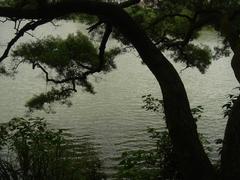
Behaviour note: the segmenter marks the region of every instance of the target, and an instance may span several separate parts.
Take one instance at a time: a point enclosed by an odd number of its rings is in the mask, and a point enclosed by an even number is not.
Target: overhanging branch
[[[42,19],[44,20],[32,21],[28,23],[22,28],[18,31],[17,32],[15,37],[8,43],[7,47],[4,52],[0,58],[0,62],[1,62],[6,58],[7,58],[10,51],[12,47],[26,32],[30,30],[33,30],[39,26],[48,22],[52,20],[49,19]]]
[[[120,3],[120,7],[125,8],[129,7],[136,4],[140,3],[141,0],[130,0],[126,1],[122,3]]]
[[[57,84],[72,83],[73,88],[76,92],[75,86],[75,83],[78,82],[86,82],[88,76],[97,72],[101,72],[103,69],[106,61],[105,60],[105,53],[106,45],[111,34],[112,30],[112,25],[108,23],[107,22],[106,27],[101,43],[99,47],[99,63],[97,67],[96,68],[87,66],[83,64],[78,65],[84,68],[88,70],[89,71],[84,72],[81,74],[65,78],[60,80],[58,79],[54,79],[49,77],[49,73],[48,72],[40,63],[36,62],[32,62],[33,66],[33,70],[36,66],[37,67],[42,70],[42,71],[45,75],[45,78],[47,82],[51,82]]]
[[[108,23],[106,25],[106,29],[103,36],[99,49],[99,58],[100,62],[98,68],[95,70],[98,71],[98,72],[102,70],[103,66],[104,66],[105,60],[104,56],[107,42],[111,34],[112,30],[112,25]]]

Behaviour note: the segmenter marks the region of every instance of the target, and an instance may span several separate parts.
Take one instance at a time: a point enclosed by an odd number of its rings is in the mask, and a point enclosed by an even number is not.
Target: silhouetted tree
[[[93,92],[91,85],[87,80],[88,76],[103,70],[107,71],[113,68],[113,58],[119,51],[115,49],[105,54],[105,47],[111,33],[125,44],[132,44],[139,54],[142,60],[148,67],[159,83],[163,97],[164,109],[168,131],[176,154],[179,169],[186,180],[202,180],[229,179],[236,180],[240,179],[240,113],[239,109],[240,97],[235,102],[230,113],[224,137],[220,172],[216,172],[204,150],[198,136],[196,124],[190,109],[188,98],[183,84],[177,72],[170,62],[161,52],[165,50],[171,51],[175,61],[185,63],[187,67],[196,67],[203,73],[210,64],[212,56],[217,57],[229,54],[229,49],[233,50],[232,67],[237,79],[240,83],[240,41],[239,37],[240,29],[239,23],[240,1],[236,0],[184,0],[180,1],[174,0],[149,0],[142,2],[140,6],[136,5],[141,0],[131,0],[120,3],[113,3],[94,0],[90,1],[86,0],[67,0],[54,3],[49,2],[44,8],[23,8],[13,7],[6,0],[0,8],[0,16],[19,23],[20,20],[25,19],[30,20],[23,27],[18,29],[16,35],[8,45],[0,61],[4,60],[8,55],[11,48],[19,38],[27,32],[55,19],[66,19],[79,18],[93,25],[88,29],[92,31],[99,27],[105,28],[98,52],[90,44],[86,38],[81,46],[77,45],[85,38],[80,34],[76,36],[69,36],[65,41],[53,38],[41,40],[36,43],[25,43],[12,52],[14,59],[21,57],[25,61],[42,70],[46,76],[46,80],[58,84],[66,84],[59,90],[54,89],[50,92],[32,100],[28,105],[35,105],[35,108],[42,107],[36,104],[64,99],[70,96],[72,91],[76,91],[75,85],[81,85],[88,91]],[[222,47],[215,47],[216,53],[211,55],[209,48],[196,45],[192,41],[198,37],[198,33],[204,26],[212,26],[223,38]],[[52,79],[44,65],[57,70],[58,76]],[[57,63],[53,60],[65,54],[67,58]],[[96,16],[91,18],[85,14]],[[87,56],[86,61],[81,59]],[[85,56],[80,54],[85,52]]]

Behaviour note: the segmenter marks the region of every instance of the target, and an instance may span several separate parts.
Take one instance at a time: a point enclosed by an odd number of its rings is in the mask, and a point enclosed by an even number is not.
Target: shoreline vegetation
[[[36,117],[34,118],[14,118],[8,122],[0,124],[0,179],[7,180],[37,180],[40,176],[42,180],[52,179],[55,180],[63,180],[67,179],[80,180],[121,179],[136,179],[140,180],[151,179],[158,179],[163,180],[167,179],[178,180],[182,180],[183,177],[176,165],[177,164],[176,157],[169,135],[166,129],[160,131],[154,128],[147,128],[149,139],[152,142],[153,146],[147,150],[140,149],[136,150],[129,150],[122,153],[121,157],[116,160],[120,163],[115,167],[111,167],[117,171],[110,176],[104,172],[103,163],[100,159],[100,150],[95,148],[94,144],[88,138],[84,138],[72,135],[69,129],[51,129],[45,118]],[[162,113],[163,102],[150,94],[142,96],[143,104],[142,109],[156,113]],[[200,106],[192,109],[196,121],[200,119],[203,108]],[[206,138],[200,134],[200,138],[205,147],[206,151],[210,152],[212,151]],[[223,108],[226,116],[233,100],[235,96],[230,94],[230,100]],[[220,168],[217,161],[214,165],[216,169]],[[222,144],[221,139],[215,143]]]
[[[41,178],[41,180],[56,180],[77,179],[81,180],[88,179],[106,179],[105,175],[102,171],[102,164],[99,158],[99,156],[92,143],[86,139],[81,139],[81,137],[73,136],[68,129],[50,129],[46,121],[42,118],[37,117],[35,118],[14,118],[10,121],[1,125],[0,128],[0,149],[5,155],[0,156],[0,179],[6,180],[10,179],[17,180],[33,180]]]
[[[136,150],[129,150],[122,153],[121,157],[115,160],[119,162],[116,167],[112,167],[116,171],[111,175],[104,173],[103,163],[100,159],[99,149],[96,149],[89,139],[81,139],[81,137],[73,136],[69,130],[65,129],[50,129],[48,123],[42,118],[37,117],[28,119],[22,118],[14,118],[8,122],[0,125],[0,174],[0,179],[7,180],[38,180],[40,176],[42,180],[46,180],[50,179],[57,180],[65,180],[67,179],[80,180],[121,179],[136,179],[140,180],[151,179],[158,179],[163,180],[167,179],[178,180],[184,179],[176,166],[176,157],[167,130],[159,130],[152,128],[147,129],[149,139],[153,144],[152,148],[145,150],[140,149]],[[202,136],[203,143],[207,146],[210,143]]]
[[[10,179],[17,180],[37,180],[41,176],[41,180],[45,180],[49,179],[58,180],[74,179],[79,180],[94,180],[111,178],[116,179],[144,179],[148,178],[153,179],[164,179],[168,178],[179,179],[180,177],[174,162],[174,155],[167,131],[162,131],[160,132],[153,128],[148,128],[149,140],[153,142],[154,146],[148,150],[137,150],[124,152],[120,158],[118,159],[119,163],[117,167],[113,167],[117,170],[112,177],[108,177],[106,173],[103,172],[103,165],[99,155],[99,150],[94,148],[94,145],[87,139],[81,139],[81,137],[73,136],[69,129],[50,129],[47,121],[42,118],[37,117],[35,118],[14,118],[8,122],[0,125],[0,179],[6,180]]]

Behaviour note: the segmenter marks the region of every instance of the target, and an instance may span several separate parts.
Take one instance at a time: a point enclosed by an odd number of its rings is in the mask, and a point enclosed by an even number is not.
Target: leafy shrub
[[[105,175],[101,171],[101,163],[96,152],[93,148],[93,146],[89,141],[82,142],[77,138],[73,136],[65,130],[57,129],[59,130],[50,129],[44,119],[40,118],[32,118],[28,119],[20,118],[13,118],[10,122],[2,124],[0,127],[0,147],[2,152],[8,152],[3,155],[0,162],[0,175],[6,179],[13,179],[34,180],[38,179],[45,180],[49,179],[54,180],[62,180],[71,179],[75,180],[100,179],[104,179]]]
[[[150,139],[154,144],[152,149],[148,150],[137,150],[125,152],[121,156],[119,165],[118,170],[116,174],[116,178],[121,179],[129,179],[146,180],[144,179],[153,180],[157,180],[155,179],[164,180],[183,180],[182,176],[177,167],[177,164],[175,152],[173,150],[173,146],[170,139],[169,134],[167,130],[159,131],[153,128],[148,128],[148,131]],[[163,105],[163,101],[159,99],[154,97],[150,94],[142,96],[144,105],[141,107],[146,110],[157,113],[161,113],[164,111],[162,107]],[[196,121],[201,118],[201,114],[203,110],[202,106],[198,106],[191,109],[193,116]],[[209,143],[205,137],[201,134],[199,134],[200,139],[204,145],[204,147],[207,152],[211,152],[211,148],[208,147]]]
[[[153,149],[147,150],[141,150],[125,152],[122,155],[117,174],[116,173],[116,178],[121,179],[128,179],[147,180],[145,179],[154,180],[158,179],[161,180],[181,180],[182,177],[176,166],[176,161],[175,154],[173,151],[172,145],[170,141],[169,136],[167,131],[158,131],[152,128],[148,128],[148,132],[150,135],[150,140],[155,143]]]
[[[237,87],[233,89],[237,89],[237,93],[229,94],[228,95],[228,100],[222,107],[224,111],[224,117],[229,117],[231,113],[232,108],[234,104],[237,100],[240,94],[240,92],[239,94],[240,87]]]

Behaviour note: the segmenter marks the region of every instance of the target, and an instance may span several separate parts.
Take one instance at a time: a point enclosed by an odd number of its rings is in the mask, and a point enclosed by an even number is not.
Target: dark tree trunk
[[[238,48],[238,50],[234,52],[234,53],[231,63],[232,68],[234,72],[234,74],[238,82],[240,83],[240,48]]]
[[[237,100],[235,102],[232,108],[231,113],[229,117],[225,132],[225,136],[224,137],[222,153],[221,160],[221,176],[222,180],[239,180],[240,178],[240,127],[240,95]]]
[[[221,159],[221,174],[222,180],[239,180],[240,178],[240,95],[236,101],[235,101],[230,114],[225,131],[222,150]],[[240,47],[236,41],[232,43],[230,40],[230,44],[233,51],[234,51],[234,55],[231,62],[232,68],[234,72],[235,76],[239,83],[240,83]],[[238,38],[235,39],[238,41]]]
[[[111,16],[107,16],[109,19],[134,46],[137,50],[144,63],[145,63],[156,78],[161,88],[163,96],[167,127],[175,150],[176,151],[180,170],[183,174],[185,180],[212,180],[216,179],[216,174],[203,148],[198,136],[196,124],[192,116],[186,92],[183,84],[178,74],[172,65],[164,56],[153,44],[147,36],[123,10],[117,7],[111,7],[112,11]]]
[[[147,36],[136,24],[128,14],[121,8],[117,6],[104,3],[88,1],[76,1],[74,2],[66,2],[50,7],[43,12],[38,12],[30,10],[23,11],[19,11],[12,9],[0,8],[0,16],[9,17],[15,16],[21,18],[43,18],[56,17],[75,12],[85,13],[104,17],[113,25],[134,45],[142,59],[156,78],[160,85],[163,96],[167,127],[175,150],[177,154],[179,168],[183,175],[185,180],[215,180],[216,176],[215,172],[207,156],[199,139],[195,122],[192,116],[186,92],[183,84],[178,74],[172,65],[164,56],[153,44]]]
[[[221,155],[221,166],[220,171],[221,179],[224,180],[239,180],[240,178],[240,95],[236,101],[235,101],[230,113],[229,117],[225,131],[222,150]],[[226,37],[234,54],[232,58],[231,65],[235,76],[239,83],[240,83],[240,40],[238,36],[238,34],[235,30],[235,28],[231,26],[231,22],[229,21],[224,21],[227,23],[223,33]]]
[[[151,59],[151,62],[146,62],[146,58],[142,57],[144,61],[155,76],[159,83],[161,87],[163,96],[167,127],[173,144],[174,149],[177,154],[180,170],[184,174],[184,179],[189,180],[195,179],[196,180],[212,180],[216,179],[215,175],[214,170],[207,156],[204,151],[201,143],[198,136],[197,132],[197,128],[191,113],[186,93],[183,85],[177,73],[171,64],[159,53],[155,52],[159,50],[157,50],[149,51],[149,59]]]

